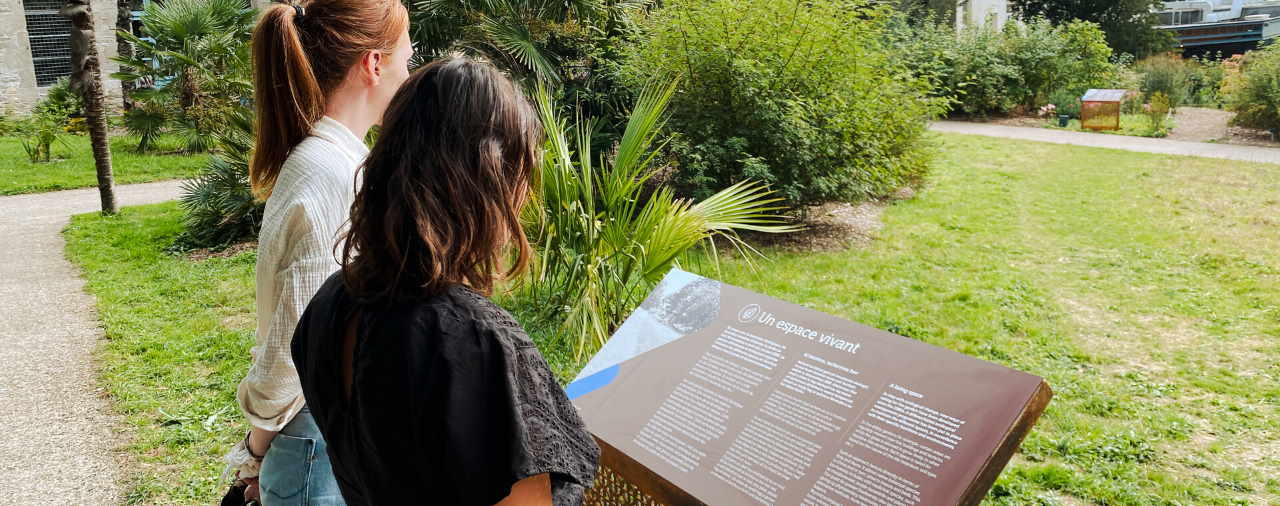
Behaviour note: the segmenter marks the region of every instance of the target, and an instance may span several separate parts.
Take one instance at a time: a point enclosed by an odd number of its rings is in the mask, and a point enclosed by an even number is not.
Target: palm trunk
[[[60,15],[71,20],[72,25],[71,38],[71,81],[73,88],[82,94],[95,162],[103,214],[116,214],[117,208],[113,186],[112,163],[104,107],[104,98],[100,67],[93,29],[93,20],[88,0],[70,0],[60,11]]]
[[[132,20],[133,0],[117,0],[117,30],[132,33]],[[131,109],[133,105],[130,96],[134,88],[134,83],[130,80],[124,80],[121,82],[122,90],[122,104],[125,110]],[[123,37],[117,37],[117,46],[118,55],[122,58],[131,58],[133,55],[133,48],[131,43]]]

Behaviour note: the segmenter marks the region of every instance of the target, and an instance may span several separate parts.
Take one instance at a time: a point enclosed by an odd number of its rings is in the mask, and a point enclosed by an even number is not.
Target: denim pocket
[[[316,444],[316,439],[277,434],[264,457],[260,473],[260,483],[263,506],[286,505],[303,505],[307,504],[308,488]]]

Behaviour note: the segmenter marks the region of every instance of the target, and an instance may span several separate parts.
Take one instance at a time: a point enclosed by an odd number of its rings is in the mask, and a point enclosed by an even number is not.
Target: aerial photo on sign
[[[980,501],[1049,400],[1052,392],[1041,378],[682,271],[674,268],[566,389],[589,427],[607,451],[643,470],[677,494],[707,504],[895,505],[975,504]]]

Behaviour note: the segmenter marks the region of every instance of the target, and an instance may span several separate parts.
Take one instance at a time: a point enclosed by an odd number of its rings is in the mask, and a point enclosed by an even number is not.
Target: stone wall
[[[31,58],[31,53],[23,7],[21,0],[0,0],[0,113],[10,114],[27,112],[37,99],[36,80]]]
[[[37,87],[22,0],[0,0],[0,114],[26,114],[45,93],[45,89]],[[92,0],[91,7],[94,15],[95,37],[98,48],[108,106],[114,110],[121,109],[121,82],[108,76],[118,70],[118,64],[109,60],[117,54],[116,28],[117,6],[115,0]]]

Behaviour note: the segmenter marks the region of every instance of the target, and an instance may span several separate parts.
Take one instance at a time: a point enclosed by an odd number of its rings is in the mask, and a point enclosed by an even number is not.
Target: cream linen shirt
[[[367,146],[344,125],[326,116],[315,124],[310,135],[295,147],[286,160],[266,204],[259,240],[256,274],[257,327],[252,366],[238,387],[237,398],[242,411],[254,427],[277,432],[287,425],[305,404],[290,347],[296,325],[310,300],[329,276],[340,268],[334,250],[340,230],[346,223],[354,196],[356,170],[368,154]]]

